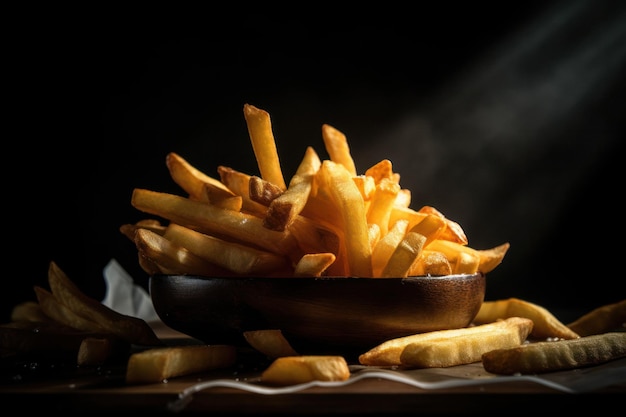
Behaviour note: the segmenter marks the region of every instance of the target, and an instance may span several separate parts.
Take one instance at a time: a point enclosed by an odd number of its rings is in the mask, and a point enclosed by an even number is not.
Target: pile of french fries
[[[294,175],[286,182],[282,171],[269,113],[250,104],[245,104],[243,111],[260,175],[245,173],[224,165],[217,168],[219,178],[210,176],[193,166],[179,154],[172,152],[166,156],[166,165],[172,178],[184,192],[178,195],[139,188],[133,190],[131,204],[140,211],[155,217],[124,225],[119,228],[136,245],[140,266],[149,274],[192,274],[206,276],[318,277],[322,276],[382,278],[433,275],[488,273],[501,263],[510,245],[506,243],[487,249],[472,249],[461,226],[433,207],[425,205],[418,209],[411,208],[411,192],[400,185],[400,176],[387,158],[358,173],[345,134],[326,123],[322,127],[322,137],[329,159],[322,160],[313,147],[307,147]]]

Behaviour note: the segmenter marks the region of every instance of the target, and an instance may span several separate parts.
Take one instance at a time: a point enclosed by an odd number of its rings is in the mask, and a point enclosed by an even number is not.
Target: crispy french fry
[[[446,228],[444,229],[440,238],[443,240],[447,240],[463,245],[467,245],[468,241],[467,237],[462,227],[458,223],[453,221],[449,219],[445,216],[440,211],[435,208],[431,206],[422,206],[419,211],[420,213],[436,215],[440,217],[445,220],[446,224]]]
[[[381,237],[372,250],[372,261],[373,275],[376,277],[380,276],[385,266],[388,262],[395,249],[403,239],[408,227],[408,220],[402,219],[396,221],[386,235]]]
[[[418,233],[424,236],[427,239],[424,243],[424,247],[428,246],[433,240],[438,239],[446,227],[445,219],[435,215],[429,214],[416,224],[410,228],[410,232]]]
[[[525,317],[531,319],[534,325],[531,336],[537,339],[555,338],[566,339],[575,339],[580,336],[569,328],[559,320],[548,310],[540,305],[516,298],[505,299],[492,301],[484,301],[473,321],[476,324],[483,324],[510,317]]]
[[[253,200],[250,194],[250,180],[252,176],[250,175],[226,166],[218,166],[217,170],[221,180],[230,190],[242,199],[242,208],[245,212],[259,216],[264,216],[267,210],[267,206]],[[270,182],[264,179],[268,184]]]
[[[445,255],[440,252],[423,249],[416,261],[411,267],[409,271],[409,276],[431,275],[438,276],[448,275],[452,274],[452,269],[450,264]]]
[[[312,147],[308,147],[302,160],[295,174],[292,178],[287,189],[280,195],[270,202],[267,213],[264,219],[264,225],[272,230],[282,231],[289,227],[294,220],[295,216],[300,214],[303,210],[307,202],[312,186],[313,177],[319,169],[321,165],[321,161],[315,152]]]
[[[397,195],[400,190],[400,186],[395,182],[387,178],[383,178],[376,186],[374,193],[371,198],[367,212],[367,222],[370,224],[377,224],[379,227],[383,236],[387,234],[391,210],[396,199]]]
[[[480,266],[480,259],[478,255],[465,252],[459,252],[455,261],[454,266],[453,273],[458,274],[473,274],[477,272]]]
[[[49,265],[48,281],[54,298],[67,307],[77,315],[95,323],[104,329],[106,333],[113,334],[136,345],[158,345],[162,344],[148,324],[142,319],[119,313],[83,293],[53,261]]]
[[[391,161],[387,159],[383,159],[366,170],[365,175],[373,177],[375,184],[379,184],[384,178],[391,180],[394,182],[399,183],[399,175],[393,172],[393,169]]]
[[[120,232],[132,241],[134,241],[136,231],[139,229],[146,229],[158,234],[163,235],[167,226],[161,224],[158,220],[154,219],[146,219],[138,221],[134,224],[125,224],[120,227]]]
[[[357,186],[360,192],[363,197],[364,201],[369,202],[374,193],[376,189],[376,185],[373,177],[364,175],[356,175],[358,176],[353,176],[353,180]]]
[[[282,331],[277,329],[262,330],[244,331],[243,335],[247,342],[256,350],[269,358],[273,359],[286,356],[296,356],[298,354],[289,343],[282,333]]]
[[[357,172],[354,161],[351,155],[349,145],[345,134],[332,126],[323,123],[322,128],[322,136],[326,151],[327,151],[331,160],[344,166],[353,177],[357,175]]]
[[[146,259],[150,260],[153,263],[146,266],[152,274],[162,272],[177,274],[191,274],[205,276],[228,276],[234,273],[230,270],[222,267],[209,261],[194,253],[184,246],[169,239],[167,237],[156,234],[148,230],[138,230],[135,236],[135,244],[140,254]],[[175,227],[175,224],[171,224],[170,227]]]
[[[288,259],[280,255],[252,247],[227,241],[172,223],[168,227],[164,237],[176,244],[188,249],[192,253],[214,265],[241,275],[265,275],[270,276],[274,274],[288,274],[292,272]]]
[[[172,222],[198,231],[206,234],[221,237],[227,237],[231,240],[262,248],[281,255],[296,253],[298,260],[301,255],[295,238],[288,232],[278,232],[270,230],[263,226],[263,220],[259,217],[245,213],[226,210],[207,204],[195,201],[176,195],[142,189],[134,189],[131,204],[139,210],[168,219]]]
[[[409,344],[401,351],[400,360],[404,367],[423,368],[446,367],[472,363],[480,361],[483,353],[496,349],[504,349],[518,346],[525,342],[533,326],[532,320],[523,318],[510,318],[487,326],[491,326],[491,331],[483,333],[473,333],[465,335],[460,335],[432,340],[415,342]]]
[[[408,276],[409,270],[419,255],[426,241],[426,237],[420,233],[408,232],[395,249],[384,268],[381,274],[381,278],[385,278],[404,277]]]
[[[482,355],[482,363],[485,370],[490,373],[506,375],[521,374],[536,374],[573,369],[601,364],[610,361],[626,357],[626,332],[609,332],[574,339],[536,342],[506,349],[497,349],[486,352]]]
[[[459,253],[463,252],[479,258],[479,265],[477,270],[485,274],[492,271],[495,267],[501,263],[510,246],[508,242],[492,248],[484,250],[480,250],[448,240],[437,239],[428,244],[428,249],[442,252],[452,264],[456,263]]]
[[[341,165],[325,159],[315,177],[324,187],[328,191],[330,199],[334,202],[336,211],[341,212],[343,233],[348,271],[351,276],[372,277],[371,253],[364,201],[349,172]]]
[[[128,384],[144,384],[164,382],[168,379],[217,369],[229,368],[235,364],[237,357],[237,351],[235,347],[230,345],[183,345],[158,348],[153,348],[132,354],[128,360],[125,379]]]
[[[318,277],[323,275],[330,265],[335,261],[336,257],[334,253],[328,252],[323,253],[310,253],[303,255],[294,268],[293,276],[298,277]]]
[[[401,188],[396,197],[396,199],[393,206],[407,208],[410,206],[411,202],[411,197],[412,195],[410,190],[409,189]]]
[[[314,381],[346,381],[350,376],[350,371],[346,361],[342,356],[324,355],[305,355],[301,356],[286,356],[277,358],[261,373],[261,381],[268,384],[275,385],[286,385],[299,384]]]
[[[193,166],[181,156],[175,152],[171,152],[166,155],[166,165],[169,171],[171,178],[185,191],[189,194],[190,198],[200,201],[208,202],[210,195],[217,200],[234,196],[235,194],[217,179],[207,175]],[[211,189],[207,194],[207,187]]]
[[[422,333],[407,336],[388,340],[364,353],[359,356],[359,363],[363,365],[374,366],[398,366],[402,365],[401,355],[404,349],[409,345],[413,343],[437,343],[454,338],[467,338],[471,336],[472,338],[489,337],[495,333],[498,333],[500,329],[512,327],[516,329],[519,327],[526,328],[530,323],[531,329],[533,324],[529,319],[521,318],[516,317],[482,325],[475,326],[457,329],[452,329]]]
[[[272,130],[271,122],[269,113],[250,104],[245,104],[243,111],[253,149],[262,178],[276,185],[284,191],[287,187],[283,176],[274,136]]]
[[[566,326],[576,333],[581,336],[588,336],[607,332],[626,327],[626,299],[613,303],[604,305],[594,309],[583,315],[574,321]]]

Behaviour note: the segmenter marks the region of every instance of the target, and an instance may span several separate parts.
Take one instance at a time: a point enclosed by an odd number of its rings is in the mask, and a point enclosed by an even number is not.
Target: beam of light
[[[591,171],[616,139],[610,130],[573,135],[572,126],[583,126],[586,114],[597,98],[610,91],[626,75],[626,7],[611,13],[596,9],[602,2],[574,1],[561,2],[510,38],[504,40],[474,68],[439,92],[426,108],[415,109],[400,120],[370,146],[358,159],[373,160],[392,151],[394,167],[402,176],[402,186],[414,191],[414,205],[432,204],[463,223],[471,236],[483,234],[492,246],[512,237],[500,235],[503,227],[518,228],[513,232],[523,236],[527,233],[523,220],[534,216],[535,226],[548,227],[559,214],[577,182]],[[562,138],[566,133],[571,135],[565,144]]]

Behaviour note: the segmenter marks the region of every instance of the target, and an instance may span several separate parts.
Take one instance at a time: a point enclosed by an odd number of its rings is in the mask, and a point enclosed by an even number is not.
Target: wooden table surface
[[[359,379],[360,371],[353,372],[354,382],[340,386],[314,386],[288,393],[258,392],[223,385],[210,387],[191,393],[185,391],[198,384],[219,381],[242,383],[264,388],[257,380],[264,365],[250,362],[236,369],[218,370],[197,375],[175,378],[163,383],[129,386],[124,381],[125,364],[80,370],[73,366],[45,368],[43,363],[24,363],[21,373],[14,369],[8,375],[6,368],[0,387],[0,398],[4,408],[25,412],[39,410],[69,413],[97,413],[110,414],[120,411],[134,411],[155,414],[191,414],[200,413],[224,415],[326,415],[330,414],[341,415],[439,415],[471,412],[509,414],[538,411],[560,413],[577,410],[591,401],[602,406],[624,401],[626,390],[626,360],[620,360],[608,368],[615,382],[590,391],[572,393],[531,381],[522,381],[504,377],[470,385],[432,389],[376,377]],[[601,380],[604,374],[598,369],[566,371],[580,380],[588,371],[591,379]],[[461,366],[449,371],[459,375],[477,371],[479,364]]]

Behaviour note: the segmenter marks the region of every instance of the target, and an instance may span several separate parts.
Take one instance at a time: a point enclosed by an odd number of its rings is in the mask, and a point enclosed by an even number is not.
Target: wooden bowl
[[[150,278],[150,293],[156,312],[164,323],[172,328],[209,344],[234,344],[238,346],[248,346],[242,334],[245,330],[279,329],[299,354],[361,354],[386,340],[417,333],[446,329],[459,328],[469,325],[479,310],[485,294],[486,278],[483,274],[427,276],[401,278],[351,278],[347,277],[319,278],[228,278],[181,275],[156,275]]]

